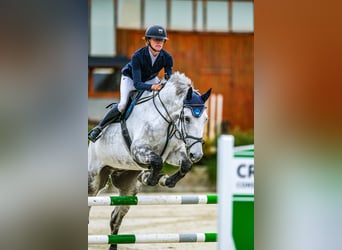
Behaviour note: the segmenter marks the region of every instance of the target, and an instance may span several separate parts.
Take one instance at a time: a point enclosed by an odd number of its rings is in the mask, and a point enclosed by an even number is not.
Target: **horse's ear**
[[[212,88],[210,88],[207,92],[202,95],[201,96],[201,97],[204,103],[205,102],[206,102],[209,97],[211,93]]]
[[[193,90],[191,86],[188,90],[186,98],[186,100],[191,100],[192,98]]]

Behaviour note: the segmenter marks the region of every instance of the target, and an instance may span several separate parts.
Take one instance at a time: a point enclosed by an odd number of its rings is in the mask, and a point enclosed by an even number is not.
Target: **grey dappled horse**
[[[113,123],[103,130],[102,136],[94,143],[90,142],[88,148],[88,196],[96,196],[105,186],[110,176],[114,185],[122,196],[134,196],[138,193],[139,181],[143,184],[153,186],[159,183],[163,186],[172,187],[189,172],[193,164],[199,161],[203,156],[202,146],[204,126],[208,117],[205,108],[205,103],[211,94],[211,89],[202,95],[193,90],[190,79],[181,73],[175,72],[159,92],[152,92],[145,91],[137,103],[126,123],[132,144],[129,149],[122,135],[120,123]],[[111,215],[110,225],[112,234],[117,234],[123,218],[128,211],[129,206],[116,206]],[[180,167],[176,173],[170,176],[160,173],[164,162]],[[117,249],[116,245],[112,244],[109,249]]]

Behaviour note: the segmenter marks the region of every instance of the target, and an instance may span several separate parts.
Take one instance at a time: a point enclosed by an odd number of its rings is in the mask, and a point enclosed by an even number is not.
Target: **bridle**
[[[189,104],[185,105],[184,103],[179,117],[177,120],[173,120],[166,107],[160,96],[160,91],[156,92],[153,92],[153,94],[149,96],[140,99],[136,104],[137,105],[152,99],[155,108],[160,115],[164,121],[168,123],[166,142],[161,153],[163,155],[171,138],[174,136],[178,139],[183,141],[186,147],[187,153],[188,153],[192,146],[193,146],[197,143],[205,144],[204,143],[203,137],[197,137],[190,135],[186,129],[185,122],[184,108],[188,108]],[[186,141],[187,139],[191,139],[195,141],[191,144],[189,146]],[[161,105],[162,109],[160,109],[156,103],[156,98]]]
[[[188,149],[189,151],[191,147],[197,143],[205,144],[204,143],[203,137],[196,137],[188,134],[187,130],[186,132],[185,120],[184,109],[189,107],[185,106],[184,104],[183,106],[178,123],[181,130],[182,137],[177,139],[182,139],[185,143],[188,152]],[[185,140],[187,139],[191,139],[195,141],[189,146],[187,144]],[[177,135],[176,136],[177,138]]]

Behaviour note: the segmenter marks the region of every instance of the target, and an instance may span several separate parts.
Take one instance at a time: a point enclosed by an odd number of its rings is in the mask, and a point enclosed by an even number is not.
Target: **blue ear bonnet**
[[[196,94],[198,93],[193,92],[190,100],[188,98],[184,100],[184,107],[188,108],[192,111],[192,115],[197,118],[199,118],[202,114],[206,108],[204,104],[204,102],[201,96],[202,95]]]

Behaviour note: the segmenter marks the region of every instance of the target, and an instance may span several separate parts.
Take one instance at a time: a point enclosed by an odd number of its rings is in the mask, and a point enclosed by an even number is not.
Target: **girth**
[[[130,150],[132,142],[127,129],[126,121],[132,112],[133,109],[137,102],[140,98],[144,92],[144,90],[140,90],[135,93],[134,92],[131,98],[129,98],[130,102],[128,103],[128,107],[125,111],[123,115],[121,117],[120,121],[122,133],[123,136],[126,144],[129,150]]]

